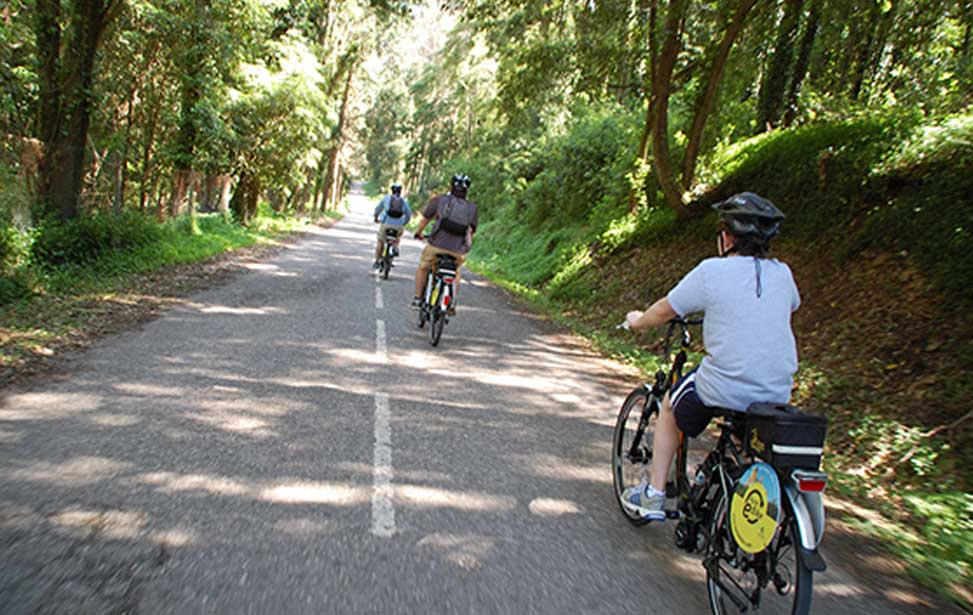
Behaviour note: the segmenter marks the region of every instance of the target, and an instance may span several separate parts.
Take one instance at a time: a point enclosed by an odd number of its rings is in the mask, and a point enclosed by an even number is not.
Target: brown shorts
[[[385,235],[385,230],[390,229],[396,231],[399,238],[401,238],[404,230],[404,226],[400,225],[397,226],[393,225],[384,224],[380,224],[377,234],[379,240],[383,242]]]
[[[440,254],[448,254],[456,258],[458,270],[465,260],[465,255],[461,253],[436,247],[427,244],[421,253],[419,265],[419,269],[429,271],[436,265],[436,256]]]

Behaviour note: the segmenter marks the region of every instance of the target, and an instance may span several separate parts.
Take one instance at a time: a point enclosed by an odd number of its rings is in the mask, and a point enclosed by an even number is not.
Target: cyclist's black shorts
[[[715,408],[705,405],[700,399],[696,391],[695,380],[696,370],[694,369],[677,381],[675,385],[670,392],[670,401],[677,425],[682,432],[689,437],[695,438],[703,431],[714,416]]]

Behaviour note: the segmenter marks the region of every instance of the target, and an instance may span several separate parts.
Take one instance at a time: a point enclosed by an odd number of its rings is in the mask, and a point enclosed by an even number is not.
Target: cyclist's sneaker
[[[657,492],[644,482],[643,484],[625,489],[622,495],[623,505],[626,509],[638,515],[643,519],[653,521],[664,521],[667,517],[664,509],[665,501],[665,494]]]
[[[375,261],[372,268],[374,269],[372,270],[379,270],[381,267],[381,261]]]
[[[421,298],[419,297],[414,297],[410,305],[410,308],[414,310],[418,310],[421,308],[422,302]]]
[[[450,305],[447,309],[447,315],[451,317],[456,315],[456,309],[454,305]]]
[[[392,249],[391,253],[393,257],[398,257],[399,255],[399,250],[397,246],[393,246]]]

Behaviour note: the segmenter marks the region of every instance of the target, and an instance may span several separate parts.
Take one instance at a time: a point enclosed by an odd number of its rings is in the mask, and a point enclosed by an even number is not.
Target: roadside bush
[[[124,212],[119,214],[107,213],[86,214],[71,220],[44,220],[39,226],[37,237],[32,246],[32,252],[35,259],[44,265],[57,266],[71,263],[78,264],[93,261],[110,251],[131,249],[158,241],[162,236],[162,226],[154,220],[137,212]]]

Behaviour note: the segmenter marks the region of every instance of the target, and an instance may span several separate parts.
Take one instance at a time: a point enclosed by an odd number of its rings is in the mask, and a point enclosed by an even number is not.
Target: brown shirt
[[[478,218],[478,210],[475,203],[446,194],[433,197],[421,212],[426,219],[434,219],[437,223],[429,241],[431,246],[465,254],[471,249],[466,237],[451,234],[441,229],[438,223],[442,216],[451,197],[455,202],[454,207],[459,206],[473,207],[473,214],[471,228],[476,229]]]

